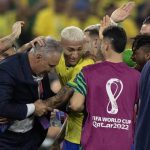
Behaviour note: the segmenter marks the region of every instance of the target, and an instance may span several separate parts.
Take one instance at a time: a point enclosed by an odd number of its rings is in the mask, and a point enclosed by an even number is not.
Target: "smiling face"
[[[62,40],[61,42],[64,49],[64,54],[65,62],[67,66],[74,66],[78,63],[82,56],[83,52],[83,45],[84,41],[76,41]]]

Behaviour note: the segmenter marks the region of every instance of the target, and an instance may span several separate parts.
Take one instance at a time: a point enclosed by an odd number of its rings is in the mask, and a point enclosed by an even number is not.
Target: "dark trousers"
[[[40,146],[44,140],[46,136],[47,132],[47,130],[41,129],[43,128],[38,125],[36,126],[34,126],[33,129],[25,133],[18,133],[7,130],[6,132],[0,135],[0,150],[37,150]]]

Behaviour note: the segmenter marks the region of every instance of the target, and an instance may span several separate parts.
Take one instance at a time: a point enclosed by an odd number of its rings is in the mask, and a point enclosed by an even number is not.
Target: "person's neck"
[[[106,58],[105,60],[110,62],[117,63],[123,62],[123,59],[122,54],[114,54],[111,56]]]

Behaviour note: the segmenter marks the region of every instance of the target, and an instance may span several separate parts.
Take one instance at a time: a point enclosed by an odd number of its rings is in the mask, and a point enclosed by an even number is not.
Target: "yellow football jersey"
[[[67,67],[65,63],[64,55],[62,54],[61,58],[58,65],[56,67],[56,71],[62,84],[62,85],[66,85],[67,82],[72,81],[73,81],[76,76],[81,70],[84,66],[86,66],[90,64],[94,64],[94,61],[93,60],[88,58],[84,59],[81,58],[77,65],[73,67]]]
[[[68,82],[72,82],[75,78],[78,73],[80,72],[83,67],[92,64],[94,64],[94,62],[93,60],[88,58],[84,59],[81,58],[77,65],[73,67],[67,67],[65,64],[64,55],[62,55],[58,65],[56,67],[56,71],[59,76],[60,80],[62,84],[63,85],[64,85]],[[83,114],[81,113],[75,113],[71,112],[73,113],[69,113],[67,123],[66,133],[65,138],[66,140],[73,143],[80,144],[81,132],[82,128]]]

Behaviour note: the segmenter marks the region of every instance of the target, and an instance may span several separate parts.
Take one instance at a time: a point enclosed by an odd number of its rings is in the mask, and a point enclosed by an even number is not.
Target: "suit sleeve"
[[[16,120],[21,120],[26,118],[27,112],[27,108],[26,104],[22,104],[16,103],[14,99],[13,100],[13,95],[15,88],[15,83],[12,77],[5,71],[0,69],[0,117],[4,117]]]

